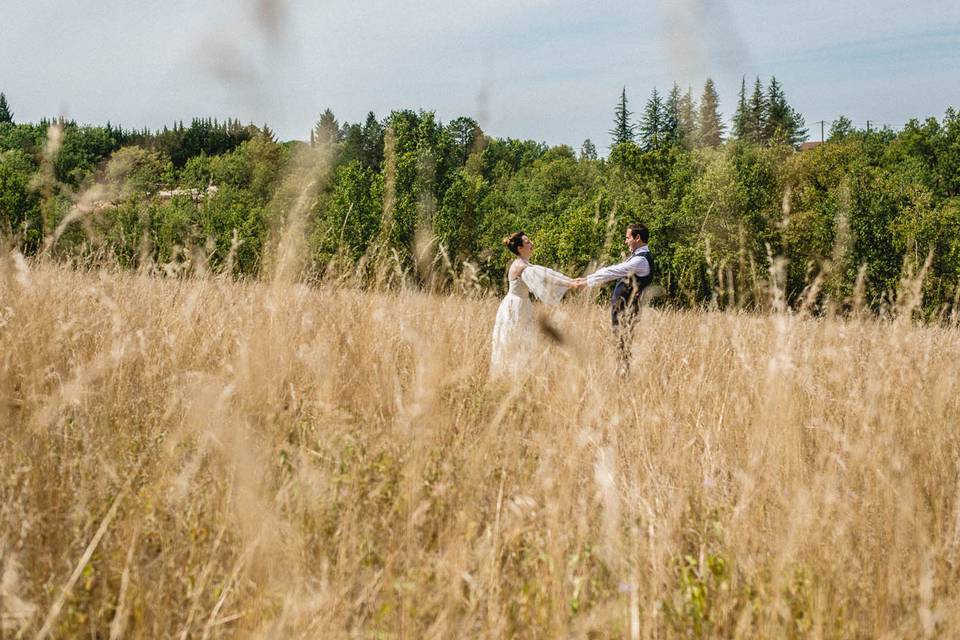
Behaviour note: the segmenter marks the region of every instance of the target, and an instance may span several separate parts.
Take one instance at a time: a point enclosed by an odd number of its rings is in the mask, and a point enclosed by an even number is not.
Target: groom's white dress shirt
[[[635,250],[628,259],[620,263],[602,268],[587,276],[587,286],[594,286],[633,275],[641,277],[647,276],[650,272],[650,266],[645,254],[650,252],[646,245]]]

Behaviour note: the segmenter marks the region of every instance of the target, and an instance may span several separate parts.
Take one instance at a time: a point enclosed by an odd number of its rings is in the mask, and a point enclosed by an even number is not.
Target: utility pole
[[[866,123],[867,125],[867,129],[866,127],[867,134],[869,134],[871,129],[871,121],[869,120],[868,119]]]
[[[824,141],[824,127],[825,121],[821,119],[820,123],[821,127],[821,143],[825,142]]]

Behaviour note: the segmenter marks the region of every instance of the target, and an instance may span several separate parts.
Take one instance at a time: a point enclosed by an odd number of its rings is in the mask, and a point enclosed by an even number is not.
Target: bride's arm
[[[537,265],[530,265],[523,270],[521,277],[536,297],[546,304],[557,304],[562,298],[566,291],[575,285],[575,281],[556,271]]]
[[[562,273],[545,267],[543,267],[544,271],[544,279],[551,284],[568,288],[573,287],[575,283],[574,279],[570,278]]]

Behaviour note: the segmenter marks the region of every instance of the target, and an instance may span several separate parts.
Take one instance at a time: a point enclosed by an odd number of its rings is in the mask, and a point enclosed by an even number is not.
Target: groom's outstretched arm
[[[641,255],[632,255],[626,261],[599,269],[586,277],[586,282],[588,286],[595,286],[631,275],[645,276],[649,274],[650,270],[649,264],[646,258]]]

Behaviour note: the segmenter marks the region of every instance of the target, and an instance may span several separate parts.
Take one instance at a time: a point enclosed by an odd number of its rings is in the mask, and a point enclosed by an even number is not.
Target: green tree
[[[750,110],[746,94],[746,90],[745,77],[742,77],[741,86],[738,96],[738,102],[733,121],[733,127],[732,134],[738,140],[743,140],[748,141],[753,138],[752,123],[750,115]]]
[[[451,168],[464,166],[471,154],[478,150],[479,145],[483,144],[484,134],[479,125],[474,119],[467,117],[459,117],[450,121],[445,128],[451,142],[450,154]]]
[[[681,116],[683,98],[678,85],[674,83],[668,96],[664,106],[663,140],[665,144],[670,145],[679,144],[683,142],[683,129],[681,125],[682,114]]]
[[[311,132],[311,140],[313,144],[324,146],[331,145],[339,142],[341,133],[339,125],[335,116],[332,111],[328,108],[323,113]]]
[[[757,144],[767,141],[764,137],[768,114],[768,109],[767,100],[759,76],[755,78],[754,88],[749,103],[749,116],[745,128],[746,137],[747,141]]]
[[[339,255],[355,261],[366,253],[379,228],[382,210],[383,178],[359,160],[353,160],[339,166],[333,179],[333,187],[328,199],[318,203],[314,210],[318,219],[311,241],[316,267],[321,273],[334,257]]]
[[[0,93],[0,124],[15,124],[13,119],[14,115],[10,109],[4,93]]]
[[[648,151],[660,148],[665,142],[666,109],[663,99],[655,87],[645,106],[641,120],[639,133],[640,145],[643,150]]]
[[[19,241],[26,252],[31,253],[40,247],[43,234],[43,223],[40,211],[40,195],[30,186],[35,168],[30,158],[20,150],[0,151],[0,236],[11,234]]]
[[[63,135],[61,147],[54,161],[55,176],[61,182],[77,187],[93,173],[95,169],[119,147],[117,139],[103,127],[79,126],[73,122],[65,122],[63,126]]]
[[[451,257],[461,260],[468,259],[475,255],[477,247],[477,236],[480,225],[480,204],[486,188],[486,184],[482,177],[465,168],[457,172],[449,188],[445,191],[442,202],[434,221],[434,230],[441,245],[445,247]]]
[[[804,118],[788,104],[783,89],[774,75],[767,89],[766,103],[767,109],[763,138],[769,143],[784,143],[796,146],[807,139],[807,130],[804,126]]]
[[[112,154],[105,171],[107,180],[118,189],[122,198],[132,197],[139,198],[152,196],[162,186],[171,186],[172,164],[163,154],[146,150],[135,146],[121,148]]]
[[[200,155],[190,158],[179,173],[179,185],[186,188],[205,189],[212,184],[213,180],[212,165],[212,159],[202,152]]]
[[[583,141],[580,152],[580,161],[593,161],[597,160],[598,156],[596,147],[589,138],[588,138]]]
[[[855,130],[855,129],[850,119],[844,116],[841,116],[832,122],[828,137],[828,141],[837,141],[842,140],[852,134]]]
[[[697,121],[696,116],[697,106],[692,96],[692,89],[689,87],[680,100],[679,119],[679,125],[682,144],[688,150],[693,148],[696,144]]]
[[[635,126],[631,121],[632,112],[628,108],[628,102],[624,85],[620,99],[615,110],[614,127],[608,132],[612,136],[611,147],[626,142],[634,141],[635,136]]]
[[[711,78],[707,78],[700,101],[698,123],[699,127],[698,136],[699,147],[718,147],[722,142],[725,127],[719,109],[719,98]]]
[[[937,161],[936,168],[938,179],[938,186],[942,191],[943,195],[949,198],[960,198],[960,113],[950,106],[946,111],[937,145]]]
[[[250,198],[259,205],[265,204],[271,197],[280,179],[286,157],[283,147],[266,135],[259,135],[243,143],[232,151],[212,159],[210,170],[214,183],[220,186],[228,186],[242,192],[247,192],[245,197]]]

